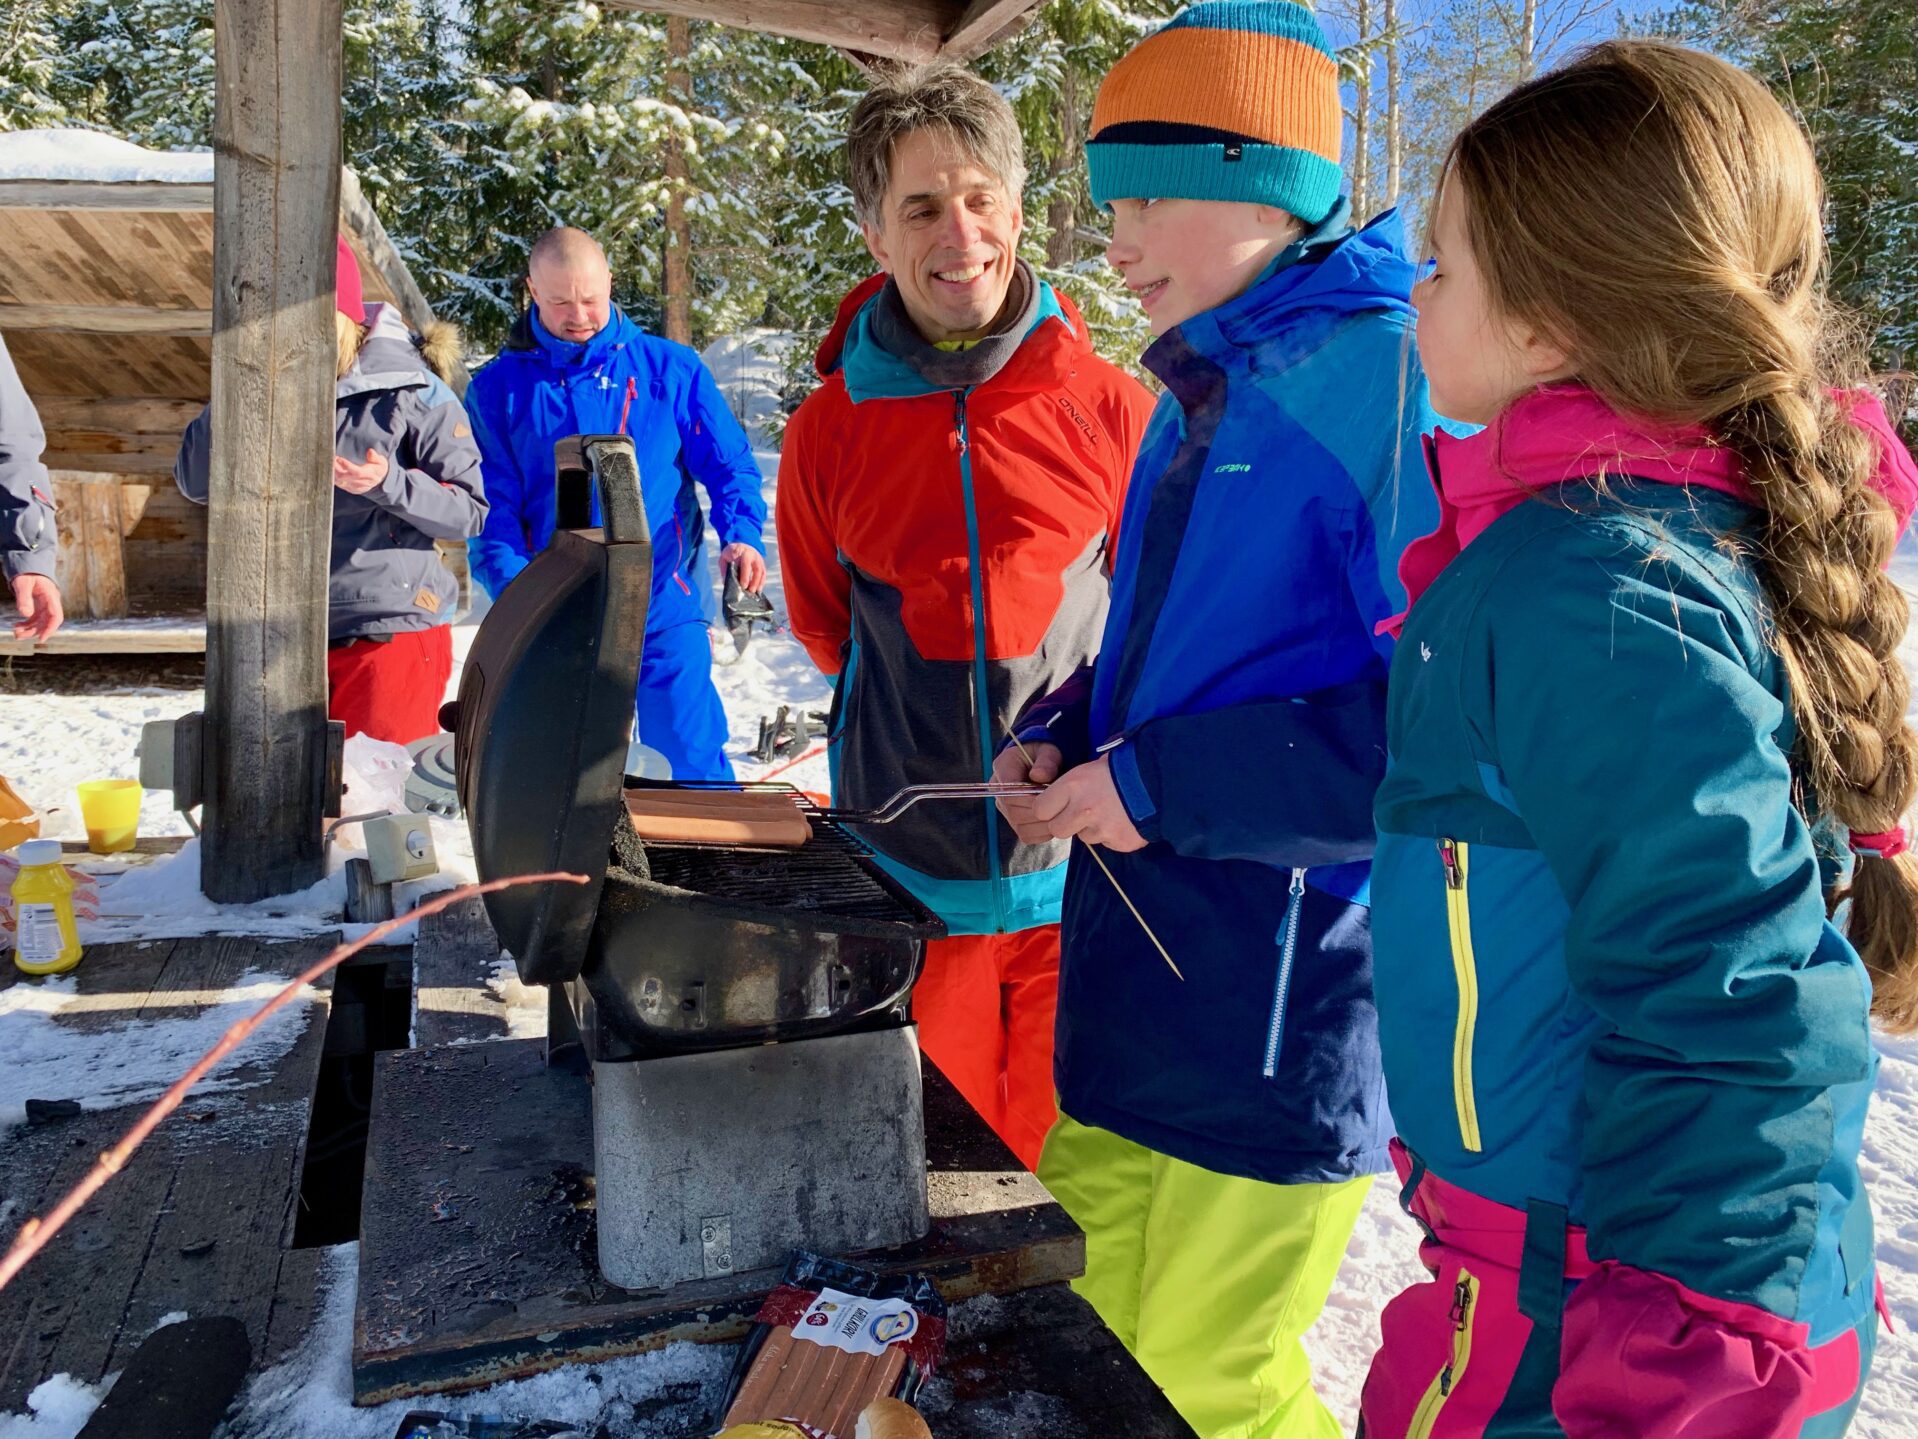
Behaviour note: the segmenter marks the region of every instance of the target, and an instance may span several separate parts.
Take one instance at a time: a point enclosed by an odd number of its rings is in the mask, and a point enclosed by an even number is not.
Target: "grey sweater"
[[[480,456],[462,407],[446,383],[431,370],[396,309],[378,303],[368,308],[369,334],[352,369],[336,383],[336,454],[363,463],[370,447],[388,458],[387,480],[362,496],[334,489],[329,582],[329,640],[334,643],[430,628],[448,622],[457,584],[434,550],[434,540],[464,540],[480,532],[486,512]],[[210,461],[210,414],[204,410],[186,430],[175,466],[176,483],[189,500],[207,503]]]
[[[38,574],[51,578],[55,575],[56,529],[48,475],[41,458],[45,447],[45,433],[37,413],[20,380],[4,343],[0,340],[0,566],[8,583],[24,574]]]

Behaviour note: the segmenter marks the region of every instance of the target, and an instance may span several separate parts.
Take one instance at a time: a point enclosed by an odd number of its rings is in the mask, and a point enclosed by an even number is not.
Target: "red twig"
[[[1,1291],[114,1174],[118,1173],[135,1150],[184,1099],[189,1090],[304,987],[355,954],[418,919],[443,910],[462,899],[520,885],[553,882],[588,883],[584,875],[560,872],[505,878],[459,887],[438,895],[405,914],[379,924],[359,938],[339,946],[292,981],[255,1013],[231,1026],[216,1045],[203,1056],[152,1105],[112,1149],[103,1154],[86,1176],[58,1202],[45,1218],[28,1218],[0,1263]]]

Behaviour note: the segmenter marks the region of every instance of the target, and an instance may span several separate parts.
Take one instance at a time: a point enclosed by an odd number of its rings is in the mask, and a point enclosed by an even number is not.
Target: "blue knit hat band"
[[[1343,175],[1340,166],[1303,150],[1249,143],[1237,146],[1189,144],[1143,144],[1104,142],[1085,146],[1093,200],[1103,208],[1116,199],[1193,199],[1265,204],[1280,208],[1312,226],[1323,221],[1337,204]],[[1239,158],[1227,158],[1236,149]]]

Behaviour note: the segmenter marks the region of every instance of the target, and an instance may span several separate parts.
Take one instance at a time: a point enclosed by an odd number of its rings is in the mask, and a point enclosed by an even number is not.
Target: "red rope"
[[[149,1108],[113,1148],[102,1155],[88,1174],[61,1199],[44,1219],[28,1218],[0,1263],[1,1291],[115,1173],[119,1172],[136,1149],[183,1100],[190,1089],[304,987],[355,954],[418,919],[443,910],[462,899],[520,885],[553,882],[588,883],[584,875],[560,872],[513,877],[459,887],[438,895],[405,914],[377,925],[362,937],[339,946],[292,981],[254,1014],[234,1024],[223,1037]]]

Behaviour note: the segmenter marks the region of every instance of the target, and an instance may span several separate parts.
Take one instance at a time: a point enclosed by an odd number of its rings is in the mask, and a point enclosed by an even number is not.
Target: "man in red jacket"
[[[1143,386],[1093,353],[1083,318],[1017,257],[1024,165],[1018,125],[1005,101],[983,81],[954,67],[880,84],[855,108],[846,145],[855,206],[869,248],[883,271],[847,297],[817,359],[823,384],[793,415],[786,432],[776,505],[780,558],[791,627],[836,686],[831,752],[835,803],[868,807],[910,784],[986,780],[1012,717],[1095,655],[1107,605],[1108,560],[1131,466],[1151,407]],[[954,937],[932,944],[912,1005],[925,1051],[1029,1167],[1035,1164],[1055,1114],[1051,1065],[1065,843],[1022,844],[990,803],[923,804],[892,824],[863,831],[883,866],[940,915]]]

